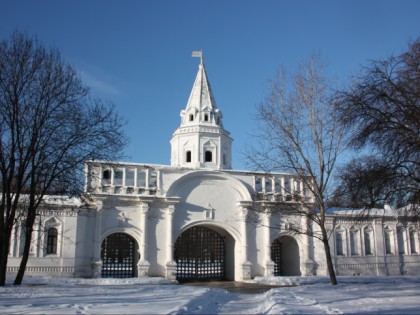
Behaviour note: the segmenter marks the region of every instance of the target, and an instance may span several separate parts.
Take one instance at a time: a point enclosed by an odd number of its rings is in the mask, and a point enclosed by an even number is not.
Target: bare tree
[[[318,239],[323,243],[328,271],[331,284],[335,285],[337,282],[330,252],[329,241],[332,231],[326,228],[326,203],[329,197],[330,184],[337,159],[345,144],[343,128],[338,124],[331,101],[331,92],[323,72],[325,68],[318,55],[312,55],[301,67],[295,75],[289,76],[284,69],[279,71],[277,77],[270,82],[269,94],[263,102],[258,106],[258,118],[260,126],[257,136],[258,146],[254,146],[247,154],[249,160],[254,167],[269,172],[286,172],[295,174],[312,196],[312,198],[302,198],[292,202],[278,202],[270,207],[271,211],[294,215],[304,219],[311,224],[290,227],[297,233],[309,235]]]
[[[354,80],[353,85],[337,94],[336,109],[342,123],[352,135],[352,146],[357,149],[368,149],[375,158],[382,160],[382,165],[387,168],[388,179],[389,183],[385,201],[398,206],[402,204],[419,204],[420,200],[420,38],[410,43],[407,51],[398,56],[392,56],[385,60],[371,61]]]
[[[56,193],[80,193],[83,186],[83,161],[93,159],[109,159],[118,157],[127,140],[122,130],[124,123],[112,104],[89,98],[88,88],[84,86],[75,68],[65,63],[56,49],[46,50],[38,40],[26,34],[16,31],[8,40],[0,41],[0,181],[1,196],[0,213],[0,285],[4,285],[12,229],[17,220],[23,221],[26,233],[23,254],[19,270],[14,283],[21,284],[29,254],[33,227],[39,208],[47,194]]]
[[[337,185],[334,193],[334,197],[329,204],[336,207],[363,208],[369,209],[372,208],[382,208],[389,199],[388,194],[399,184],[391,179],[393,175],[391,168],[387,165],[385,161],[378,157],[372,156],[363,156],[352,159],[345,165],[339,168],[336,175],[337,181]]]

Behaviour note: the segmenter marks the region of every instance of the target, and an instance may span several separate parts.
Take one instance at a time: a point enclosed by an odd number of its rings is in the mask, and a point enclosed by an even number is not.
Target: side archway
[[[271,258],[275,265],[274,272],[274,276],[301,276],[300,265],[300,258],[299,247],[297,241],[293,237],[284,235],[278,238],[272,243],[271,248]]]
[[[125,233],[114,233],[107,236],[103,241],[101,247],[101,259],[102,263],[101,276],[103,278],[125,278],[136,277],[136,266],[138,259],[138,245],[134,238]]]

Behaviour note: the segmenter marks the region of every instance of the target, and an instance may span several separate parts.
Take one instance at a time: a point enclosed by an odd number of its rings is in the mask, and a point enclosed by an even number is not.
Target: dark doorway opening
[[[289,236],[282,236],[274,241],[271,246],[271,260],[275,263],[274,270],[274,276],[301,276],[300,267],[300,257],[298,244],[294,238]]]

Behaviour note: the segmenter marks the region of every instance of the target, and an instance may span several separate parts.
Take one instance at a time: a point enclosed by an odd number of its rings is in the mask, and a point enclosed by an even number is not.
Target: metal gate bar
[[[274,266],[274,276],[281,276],[283,273],[282,269],[281,250],[282,244],[278,239],[274,241],[271,246],[271,258],[275,265]]]
[[[135,260],[135,240],[127,234],[121,233],[115,233],[107,237],[103,242],[101,248],[102,269],[101,276],[104,278],[129,278],[135,276],[134,272]]]
[[[187,230],[179,236],[175,244],[175,260],[177,264],[177,280],[221,280],[225,278],[225,249],[223,237],[214,231],[204,227],[194,227]]]

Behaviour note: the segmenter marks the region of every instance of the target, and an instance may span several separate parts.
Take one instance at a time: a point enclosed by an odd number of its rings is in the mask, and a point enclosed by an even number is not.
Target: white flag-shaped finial
[[[203,60],[203,55],[202,50],[198,51],[193,51],[192,53],[192,57],[199,57],[200,59],[201,64]]]

